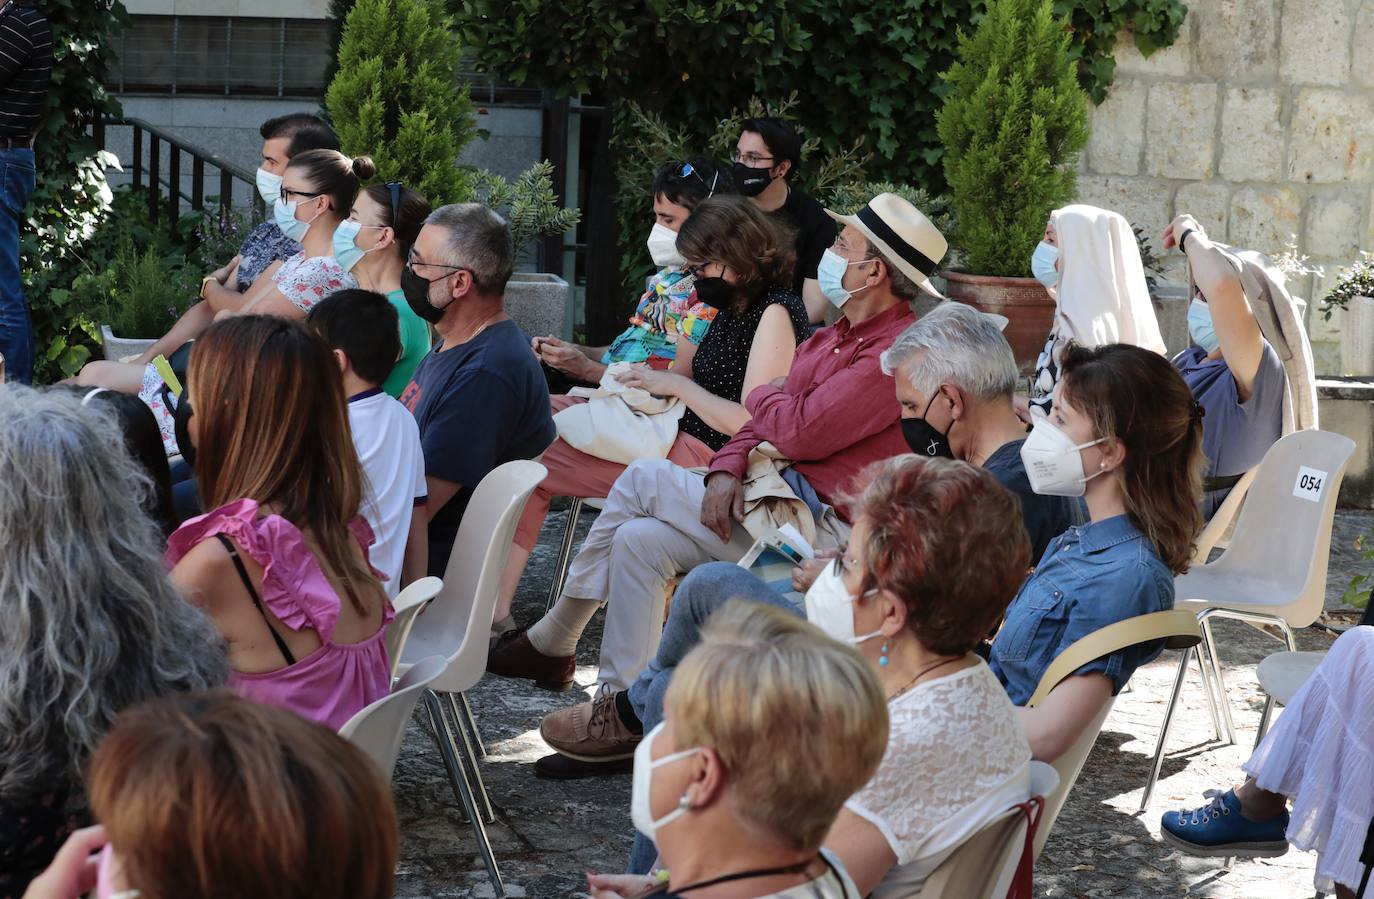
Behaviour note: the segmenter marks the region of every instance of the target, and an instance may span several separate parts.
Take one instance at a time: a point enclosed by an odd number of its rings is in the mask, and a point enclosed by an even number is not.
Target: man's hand
[[[742,522],[744,517],[744,493],[741,481],[729,472],[718,471],[708,474],[705,483],[706,489],[702,504],[700,521],[726,544],[730,541],[734,522]]]
[[[1186,250],[1179,245],[1179,240],[1185,232],[1192,231],[1205,238],[1207,236],[1205,231],[1192,215],[1186,213],[1178,215],[1164,231],[1161,238],[1161,247],[1166,250],[1178,247],[1182,252]]]
[[[819,552],[814,558],[805,561],[792,569],[792,589],[799,593],[806,593],[826,566],[842,553],[838,548]]]

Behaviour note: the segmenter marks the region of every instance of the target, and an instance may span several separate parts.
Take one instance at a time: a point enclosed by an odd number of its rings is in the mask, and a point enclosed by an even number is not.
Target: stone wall
[[[1340,373],[1339,314],[1327,323],[1315,306],[1339,267],[1357,258],[1359,249],[1374,250],[1374,0],[1187,0],[1190,10],[1177,43],[1145,59],[1127,40],[1116,50],[1117,76],[1105,102],[1094,109],[1079,181],[1081,200],[1117,210],[1156,236],[1177,212],[1192,212],[1214,238],[1274,255],[1292,238],[1300,250],[1326,269],[1324,279],[1305,279],[1289,289],[1311,300],[1308,323],[1320,372]],[[1171,254],[1173,277],[1181,273],[1181,257]]]

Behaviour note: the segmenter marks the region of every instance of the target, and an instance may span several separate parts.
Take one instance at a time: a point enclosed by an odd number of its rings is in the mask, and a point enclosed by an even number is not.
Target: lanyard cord
[[[679,888],[669,887],[673,893],[678,894],[730,882],[781,874],[804,873],[815,859],[815,857],[792,865],[765,869],[752,870],[724,875],[708,880],[695,883]]]

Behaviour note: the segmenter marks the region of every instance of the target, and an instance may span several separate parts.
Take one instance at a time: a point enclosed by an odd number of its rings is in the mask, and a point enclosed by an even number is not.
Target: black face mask
[[[722,277],[696,278],[694,285],[696,296],[699,301],[717,309],[727,309],[733,304],[734,296],[734,287]]]
[[[775,179],[770,174],[770,168],[765,166],[757,168],[748,166],[740,162],[735,162],[732,167],[732,174],[738,193],[746,197],[755,197],[762,193]]]
[[[170,388],[164,385],[162,389],[162,397],[165,408],[173,411],[174,432],[178,448],[185,462],[194,469],[196,454],[196,449],[189,433],[189,422],[193,414],[188,392],[184,389],[180,399],[173,399]]]
[[[933,396],[921,418],[905,418],[900,421],[904,438],[913,452],[919,455],[953,459],[954,455],[946,436],[954,424],[953,420],[943,434],[925,420],[935,396]]]
[[[400,279],[401,287],[410,308],[423,320],[431,324],[437,324],[443,317],[444,309],[437,308],[429,302],[429,288],[433,282],[418,275],[408,265],[403,268]]]

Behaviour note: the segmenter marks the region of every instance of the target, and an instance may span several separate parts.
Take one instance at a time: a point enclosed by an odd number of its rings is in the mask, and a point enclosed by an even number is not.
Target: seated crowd
[[[1162,243],[1186,254],[1192,284],[1188,348],[1168,361],[1128,221],[1113,211],[1078,205],[1055,210],[1029,264],[1056,304],[1027,396],[1000,318],[943,298],[933,280],[949,244],[919,208],[883,193],[851,215],[828,210],[793,186],[802,144],[786,121],[746,121],[730,167],[696,155],[656,170],[648,247],[655,266],[624,332],[596,348],[522,331],[503,309],[516,251],[506,221],[478,203],[438,207],[398,182],[376,185],[371,159],[345,157],[325,122],[303,113],[265,122],[258,190],[274,210],[202,285],[198,302],[143,356],[86,365],[73,388],[0,388],[0,516],[0,744],[0,896],[209,895],[217,882],[262,896],[389,896],[397,849],[396,817],[384,779],[334,730],[393,687],[386,635],[399,589],[429,574],[444,576],[473,490],[503,462],[539,458],[548,474],[525,505],[504,563],[487,670],[561,692],[573,686],[576,647],[595,612],[607,608],[595,697],[546,716],[539,730],[554,751],[533,772],[566,779],[634,770],[631,816],[637,832],[628,874],[590,876],[592,896],[680,895],[731,882],[734,896],[909,897],[965,839],[1032,793],[1032,768],[1063,756],[1163,642],[1119,650],[1082,667],[1028,708],[1051,663],[1075,641],[1113,623],[1168,608],[1207,517],[1285,431],[1306,426],[1311,375],[1292,363],[1291,298],[1242,252],[1214,243],[1190,215],[1168,224]],[[1332,852],[1318,874],[1348,892],[1355,862],[1318,807],[1352,788],[1315,773],[1308,748],[1323,716],[1358,705],[1348,674],[1371,648],[1344,636],[1302,708],[1291,708],[1247,766],[1252,780],[1201,809],[1165,816],[1165,838],[1192,851],[1277,850],[1285,839]],[[521,628],[511,607],[555,496],[605,500],[548,614]],[[780,533],[800,533],[816,552],[779,581],[737,563]],[[1231,812],[1250,826],[1217,829]],[[918,318],[917,298],[943,302]],[[1318,742],[1327,763],[1341,748]]]

